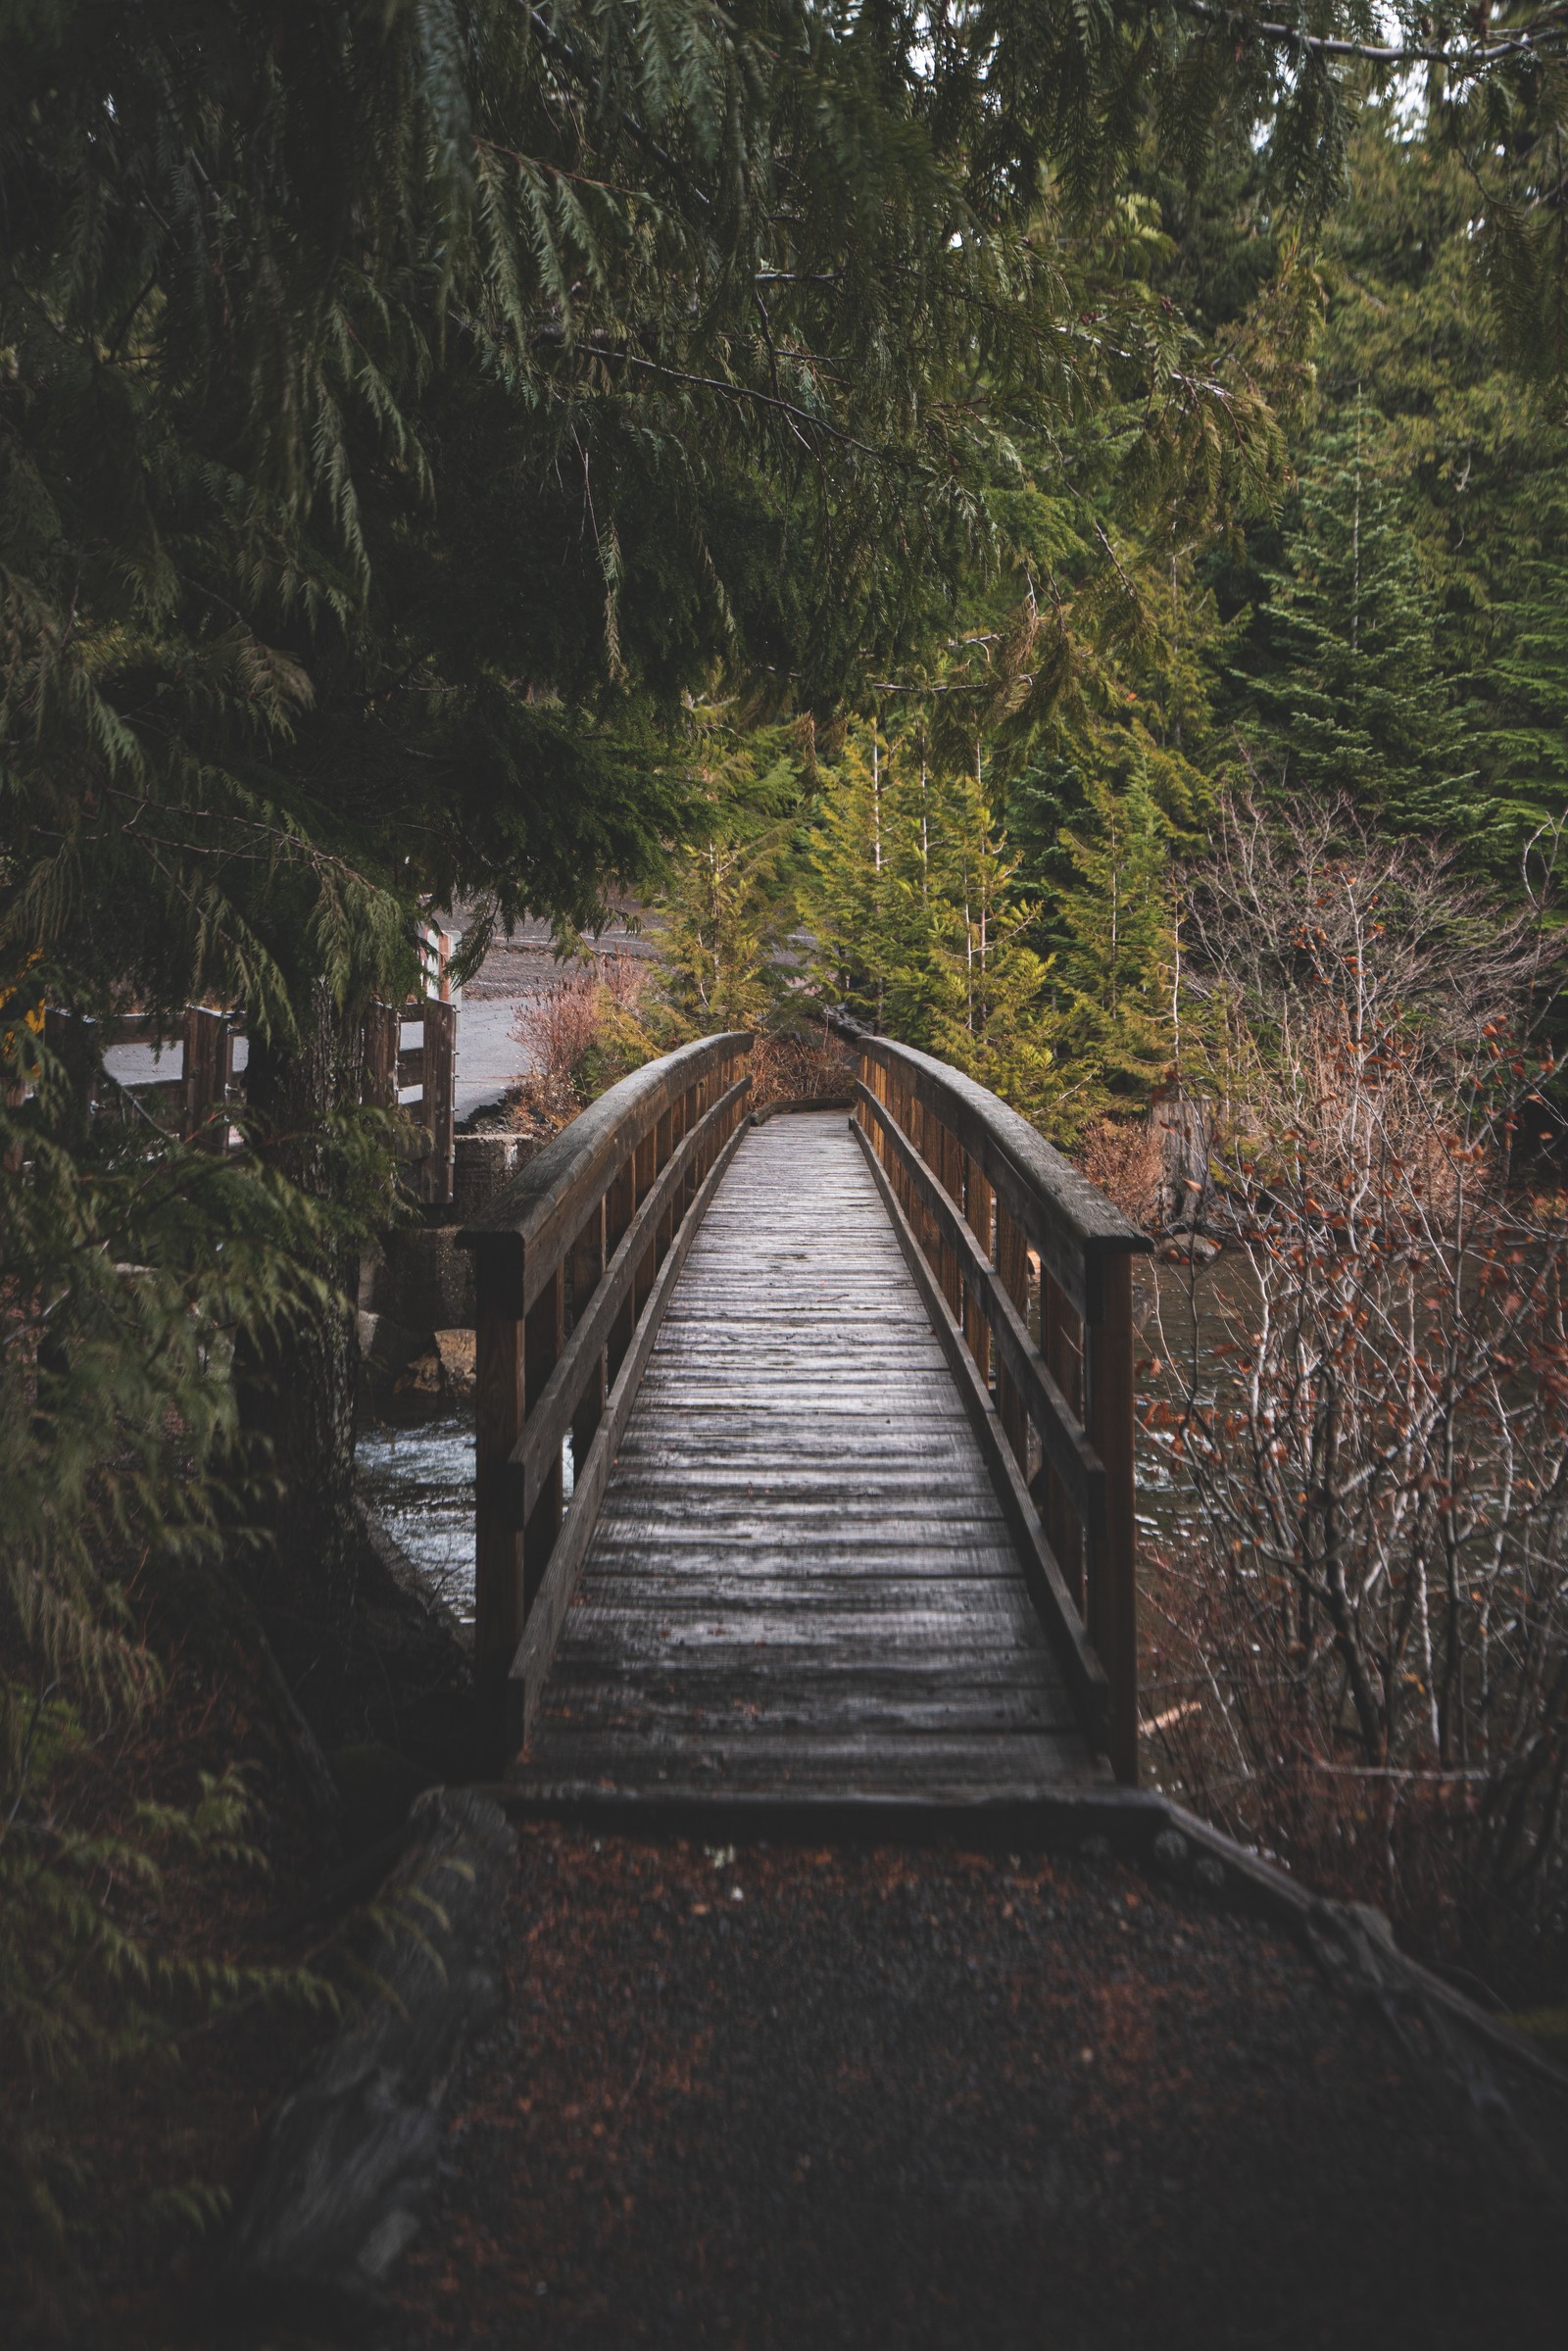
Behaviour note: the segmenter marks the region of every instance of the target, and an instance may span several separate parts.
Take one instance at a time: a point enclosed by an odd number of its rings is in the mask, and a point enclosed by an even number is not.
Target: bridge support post
[[[1088,1432],[1105,1471],[1105,1530],[1102,1543],[1097,1543],[1090,1593],[1090,1635],[1105,1667],[1109,1688],[1109,1753],[1113,1770],[1123,1785],[1136,1786],[1139,1780],[1136,1524],[1134,1505],[1134,1398],[1130,1256],[1116,1253],[1101,1259],[1101,1315],[1084,1325]]]

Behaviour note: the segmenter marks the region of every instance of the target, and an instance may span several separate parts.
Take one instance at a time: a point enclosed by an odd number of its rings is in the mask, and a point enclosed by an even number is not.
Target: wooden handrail
[[[476,1499],[475,1673],[486,1737],[498,1765],[514,1754],[526,1737],[649,1350],[690,1243],[745,1126],[750,1075],[739,1068],[753,1042],[746,1032],[731,1032],[689,1045],[622,1079],[553,1139],[457,1238],[476,1262]],[[570,1434],[574,1475],[569,1503],[564,1494],[563,1448]]]
[[[1118,1779],[1136,1785],[1138,1774],[1136,1524],[1134,1507],[1131,1257],[1152,1248],[1149,1239],[1019,1116],[981,1086],[933,1057],[870,1033],[841,1015],[832,1023],[859,1057],[855,1128],[992,1462],[1042,1619],[1057,1646],[1092,1736],[1105,1746]],[[1031,1311],[1038,1313],[1039,1345],[1030,1332]]]

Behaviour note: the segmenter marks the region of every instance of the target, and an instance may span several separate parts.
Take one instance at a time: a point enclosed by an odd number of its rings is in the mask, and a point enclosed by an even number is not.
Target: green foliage
[[[951,1060],[1032,1115],[1043,1116],[1059,1089],[1048,1035],[1044,965],[1028,942],[1034,910],[1013,892],[1015,868],[979,775],[934,763],[923,725],[916,724],[891,741],[867,730],[852,730],[837,763],[822,769],[822,791],[803,902],[814,952],[811,975],[820,993],[877,1028]]]
[[[1435,626],[1436,586],[1415,533],[1401,515],[1379,457],[1377,436],[1358,400],[1350,420],[1316,434],[1303,461],[1300,485],[1283,534],[1282,565],[1262,572],[1268,598],[1250,673],[1241,686],[1242,709],[1253,708],[1282,790],[1320,799],[1347,796],[1393,829],[1464,828],[1475,782]]]
[[[159,1897],[159,1853],[174,1842],[241,1861],[245,1790],[230,1773],[205,1784],[193,1807],[145,1807],[114,1835],[75,1819],[71,1791],[74,1767],[93,1742],[158,1703],[162,1677],[138,1635],[131,1600],[137,1578],[172,1559],[199,1563],[219,1550],[221,1512],[245,1512],[259,1468],[239,1450],[236,1400],[227,1369],[237,1330],[284,1326],[318,1303],[301,1262],[314,1218],[281,1179],[169,1141],[132,1104],[86,1125],[76,1067],[21,1019],[5,1038],[0,1092],[0,2072],[19,2124],[4,2147],[0,2231],[36,2258],[35,2289],[48,2299],[54,2248],[67,2274],[76,2256],[71,2159],[36,2118],[116,2068],[167,2048],[172,2007],[299,1987],[150,1947],[139,1921]]]
[[[1101,775],[1089,781],[1085,823],[1061,835],[1074,866],[1074,880],[1061,894],[1059,918],[1066,938],[1059,958],[1061,1004],[1058,1027],[1075,1123],[1112,1108],[1143,1107],[1169,1071],[1174,1048],[1172,878],[1169,868],[1171,825],[1141,764],[1121,791]]]

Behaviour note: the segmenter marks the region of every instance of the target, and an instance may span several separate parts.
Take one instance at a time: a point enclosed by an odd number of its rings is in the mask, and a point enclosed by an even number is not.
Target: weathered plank
[[[841,1112],[783,1117],[745,1134],[681,1271],[616,1451],[591,1543],[514,1779],[541,1801],[619,1791],[629,1799],[684,1788],[971,1800],[1041,1790],[1093,1774],[1069,1688],[1032,1606],[1006,1511],[875,1187]]]

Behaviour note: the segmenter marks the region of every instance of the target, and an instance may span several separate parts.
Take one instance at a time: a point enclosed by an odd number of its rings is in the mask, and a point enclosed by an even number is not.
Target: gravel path
[[[801,2347],[904,2345],[1102,2351],[1127,2346],[1559,2346],[1565,2338],[1568,2222],[1559,2192],[1506,2117],[1481,2118],[1404,2051],[1381,2016],[1341,1996],[1295,1945],[1125,1866],[914,1849],[744,1847],[735,1854],[527,1829],[507,1924],[510,1997],[504,2023],[467,2057],[451,2101],[443,2195],[407,2264],[387,2351],[453,2345]],[[1561,2163],[1560,2116],[1516,2113]]]

